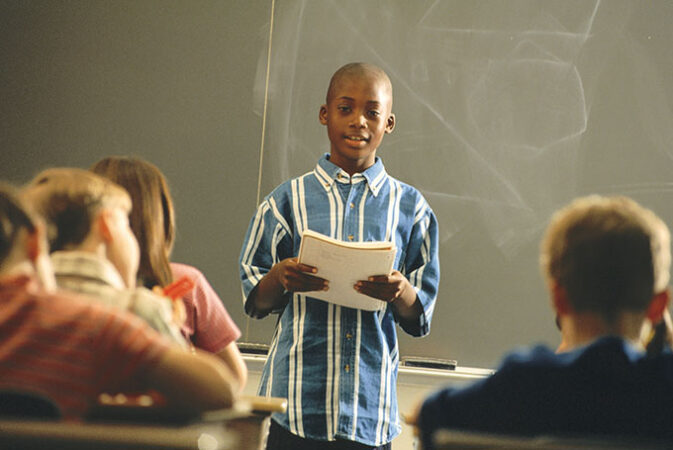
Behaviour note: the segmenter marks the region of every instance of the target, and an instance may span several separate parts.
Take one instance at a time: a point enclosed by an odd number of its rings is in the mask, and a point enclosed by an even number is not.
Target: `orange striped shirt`
[[[83,416],[102,391],[113,391],[133,388],[133,380],[155,364],[170,344],[141,320],[133,315],[71,294],[43,292],[27,275],[0,279],[0,389],[29,391],[43,395],[53,400],[61,410],[64,418],[77,418]]]

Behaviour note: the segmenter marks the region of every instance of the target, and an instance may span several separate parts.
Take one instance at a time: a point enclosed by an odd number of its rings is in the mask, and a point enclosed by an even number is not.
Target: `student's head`
[[[377,149],[385,134],[393,131],[395,124],[395,117],[392,113],[392,85],[384,71],[378,67],[367,63],[350,63],[338,69],[331,78],[326,97],[326,103],[320,107],[319,121],[326,126],[331,146],[330,160],[351,174],[364,170],[374,163]]]
[[[175,236],[175,219],[173,202],[166,179],[162,173],[154,164],[138,158],[111,156],[98,161],[89,169],[93,172],[108,178],[126,189],[132,198],[133,207],[130,217],[131,227],[139,243],[141,256],[138,275],[142,283],[147,287],[164,286],[171,282],[170,256]]]
[[[560,317],[568,313],[589,313],[601,318],[608,326],[615,323],[623,313],[650,316],[653,299],[662,293],[668,301],[668,284],[671,259],[669,230],[660,218],[631,199],[623,197],[588,196],[576,200],[554,215],[543,239],[541,247],[541,268],[552,290],[561,296],[567,304],[554,304]],[[653,314],[664,312],[656,310]]]
[[[131,209],[131,201],[127,192],[121,187],[107,179],[85,170],[73,168],[53,168],[40,172],[24,190],[24,197],[34,209],[47,222],[50,251],[67,251],[76,250],[97,253],[106,258],[114,265],[129,288],[135,287],[139,256],[138,245],[130,228],[128,216]]]
[[[37,275],[44,287],[51,288],[54,284],[53,275],[48,257],[48,249],[43,226],[30,212],[24,203],[20,200],[18,192],[11,186],[4,184],[0,184],[0,273],[6,274],[25,269]]]

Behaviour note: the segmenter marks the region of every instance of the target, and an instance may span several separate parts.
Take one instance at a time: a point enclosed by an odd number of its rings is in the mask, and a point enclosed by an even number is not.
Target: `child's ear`
[[[651,323],[655,324],[662,320],[664,312],[669,304],[670,298],[670,289],[665,289],[665,290],[653,296],[653,297],[647,310],[647,317]]]
[[[572,312],[572,307],[568,298],[566,289],[557,282],[552,280],[550,283],[550,291],[552,303],[553,308],[557,315],[558,316],[563,316],[568,314]]]
[[[390,133],[394,130],[395,126],[395,116],[392,112],[387,119],[385,131],[386,133]]]
[[[96,225],[100,234],[104,241],[109,242],[113,240],[112,234],[108,220],[109,219],[106,213],[104,211],[97,215],[96,221]]]
[[[319,112],[319,120],[322,125],[326,125],[327,123],[327,105],[325,104],[320,107]]]

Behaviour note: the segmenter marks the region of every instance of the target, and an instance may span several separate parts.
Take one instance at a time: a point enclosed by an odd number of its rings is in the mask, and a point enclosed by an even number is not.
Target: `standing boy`
[[[433,449],[431,436],[437,429],[446,428],[526,435],[547,434],[584,434],[673,438],[670,422],[673,411],[673,356],[670,352],[647,358],[639,337],[643,324],[660,322],[669,300],[670,238],[668,227],[655,214],[627,198],[591,196],[579,199],[557,213],[548,228],[541,247],[541,264],[550,294],[552,306],[558,317],[564,344],[563,352],[558,354],[543,346],[510,354],[502,363],[495,374],[466,388],[445,388],[434,393],[423,402],[417,419],[425,449]]]
[[[331,146],[330,153],[322,157],[313,171],[280,185],[262,202],[250,224],[240,258],[246,313],[259,319],[274,311],[281,314],[262,376],[259,394],[288,398],[288,413],[273,415],[267,445],[268,449],[337,448],[341,449],[390,448],[390,442],[400,431],[396,394],[396,383],[399,358],[395,322],[414,337],[428,334],[439,280],[437,223],[434,213],[418,191],[388,175],[375,153],[384,135],[393,131],[396,122],[392,111],[392,88],[388,76],[378,67],[363,62],[342,66],[331,79],[325,104],[320,107],[319,120],[326,127]],[[329,282],[321,278],[314,268],[298,263],[297,256],[303,232],[308,229],[345,241],[390,241],[398,248],[393,273],[359,281],[353,288],[359,292],[388,303],[384,309],[374,312],[343,307],[311,298],[304,293],[329,288]]]

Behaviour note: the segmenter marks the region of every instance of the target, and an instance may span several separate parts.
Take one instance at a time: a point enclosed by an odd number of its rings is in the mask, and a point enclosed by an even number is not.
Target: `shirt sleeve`
[[[418,319],[418,323],[411,323],[407,321],[399,321],[405,332],[413,336],[426,336],[430,331],[430,325],[434,310],[440,277],[438,247],[438,224],[434,213],[425,200],[421,196],[415,210],[415,217],[408,244],[404,264],[404,274],[408,279],[415,290],[423,308],[423,312]]]
[[[240,330],[227,312],[222,301],[201,271],[193,267],[181,264],[170,263],[175,278],[186,276],[190,277],[194,283],[194,288],[183,297],[187,314],[187,325],[192,343],[197,347],[213,353],[218,353],[241,336]]]
[[[100,322],[99,333],[96,333],[98,362],[95,366],[98,372],[97,378],[100,391],[112,391],[116,388],[126,388],[129,380],[140,379],[146,371],[156,364],[172,343],[152,329],[141,319],[130,313],[103,308],[93,305],[92,322]]]
[[[284,217],[274,197],[270,196],[258,208],[251,221],[244,240],[239,261],[240,276],[242,281],[243,300],[246,313],[252,317],[260,318],[266,315],[257,311],[252,303],[247,301],[250,294],[260,281],[270,270],[273,265],[283,259],[294,256],[293,250],[291,229]],[[281,312],[286,302],[281,308],[271,312]]]

